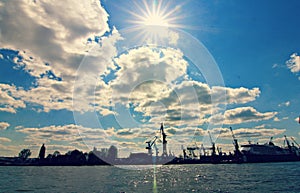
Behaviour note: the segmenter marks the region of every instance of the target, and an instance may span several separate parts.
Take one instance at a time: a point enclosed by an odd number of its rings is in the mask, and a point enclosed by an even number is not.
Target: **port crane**
[[[168,156],[167,149],[167,142],[166,138],[167,136],[165,132],[164,131],[164,127],[163,123],[161,123],[160,132],[163,138],[163,151],[162,155],[163,157],[167,157]]]
[[[229,127],[230,130],[232,135],[233,140],[233,144],[235,148],[234,153],[236,155],[240,155],[241,153],[239,149],[239,146],[238,141],[235,136],[233,132],[232,127]]]
[[[148,151],[148,155],[151,155],[152,157],[153,151],[152,152],[153,148],[154,147],[156,151],[156,156],[158,156],[158,149],[156,145],[156,142],[157,140],[162,141],[160,140],[161,136],[162,136],[163,151],[162,156],[164,157],[168,157],[167,150],[167,142],[166,138],[167,136],[165,132],[164,131],[164,127],[162,122],[161,125],[161,126],[159,130],[160,136],[160,137],[156,136],[154,136],[151,140],[144,142],[147,144],[146,148]]]
[[[216,148],[215,143],[216,142],[213,142],[210,132],[208,131],[209,136],[212,147],[210,148],[205,148],[202,143],[201,146],[202,147],[198,147],[196,143],[196,142],[192,145],[186,147],[186,149],[185,150],[182,145],[182,148],[184,155],[185,158],[189,158],[193,159],[198,158],[198,154],[197,156],[195,152],[197,150],[199,150],[199,156],[206,156],[207,154],[206,150],[212,150],[211,156],[216,156],[216,149],[220,155],[221,151],[222,152],[221,148]],[[202,150],[202,155],[201,153]]]
[[[195,145],[189,146],[188,145],[187,149],[189,153],[189,157],[193,158],[197,158],[198,157],[195,153],[195,150],[199,150],[200,149],[197,145],[195,141]]]
[[[206,156],[208,153],[206,150],[209,148],[205,148],[203,144],[201,144],[201,146],[199,150],[200,151],[200,155]],[[202,151],[202,155],[201,153]]]
[[[215,142],[213,142],[210,132],[208,131],[209,136],[210,140],[210,141],[212,145],[211,150],[212,148],[212,156],[216,156],[216,151]]]
[[[292,136],[291,138],[292,140],[300,149],[300,146],[295,140]]]
[[[152,151],[152,147],[153,145],[156,151],[156,156],[158,156],[158,148],[157,148],[155,143],[158,138],[157,136],[154,136],[151,140],[144,142],[147,143],[146,149],[148,150],[148,154],[152,156],[153,152]]]

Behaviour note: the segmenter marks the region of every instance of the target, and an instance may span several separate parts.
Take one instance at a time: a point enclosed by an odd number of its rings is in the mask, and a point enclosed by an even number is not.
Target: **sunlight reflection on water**
[[[0,167],[0,176],[1,192],[85,192],[152,192],[156,193],[163,192],[300,192],[300,187],[296,184],[300,184],[300,162],[296,163],[277,163],[255,164],[209,165],[185,165],[165,166],[143,170],[128,170],[115,167],[105,166],[62,167]]]

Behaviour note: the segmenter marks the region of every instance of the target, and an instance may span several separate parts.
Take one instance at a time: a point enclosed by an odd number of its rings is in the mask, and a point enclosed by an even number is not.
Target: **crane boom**
[[[287,145],[290,150],[291,148],[291,147],[290,143],[287,138],[285,134],[284,137]]]
[[[298,145],[299,149],[300,147],[300,146],[295,140],[293,137],[291,137],[292,141],[297,145]]]
[[[154,136],[154,138],[146,142],[147,143],[147,147],[145,148],[148,150],[148,154],[151,155],[152,155],[152,147],[155,143],[158,138],[157,136]]]
[[[241,153],[239,149],[238,141],[235,136],[233,132],[232,127],[229,127],[230,130],[232,135],[233,140],[233,144],[235,148],[235,155],[239,156]]]

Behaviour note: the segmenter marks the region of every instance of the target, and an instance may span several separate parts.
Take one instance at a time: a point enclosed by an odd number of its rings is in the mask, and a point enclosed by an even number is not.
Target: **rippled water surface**
[[[275,163],[253,164],[212,165],[183,165],[165,166],[140,170],[106,166],[63,167],[0,167],[0,180],[1,192],[105,192],[109,193],[114,192],[141,192],[145,193],[150,192],[300,192],[300,162],[292,163]]]

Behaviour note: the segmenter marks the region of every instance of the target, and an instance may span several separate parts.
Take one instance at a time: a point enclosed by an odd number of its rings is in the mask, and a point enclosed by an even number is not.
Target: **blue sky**
[[[300,70],[299,1],[203,1],[151,0],[139,1],[105,0],[101,1],[91,0],[75,3],[69,0],[63,3],[42,1],[31,2],[23,1],[17,4],[11,1],[0,1],[0,155],[16,155],[23,148],[30,148],[35,154],[42,143],[46,143],[48,153],[53,153],[55,149],[63,152],[76,148],[87,151],[94,147],[107,147],[111,144],[117,145],[123,154],[134,151],[144,151],[145,141],[155,134],[161,122],[165,123],[171,150],[178,152],[182,144],[187,145],[196,141],[199,145],[208,139],[206,129],[210,129],[218,143],[226,149],[233,149],[228,131],[229,126],[233,127],[241,142],[252,141],[265,142],[273,135],[281,146],[283,135],[292,136],[299,140]],[[199,56],[201,63],[195,62],[192,56]]]

